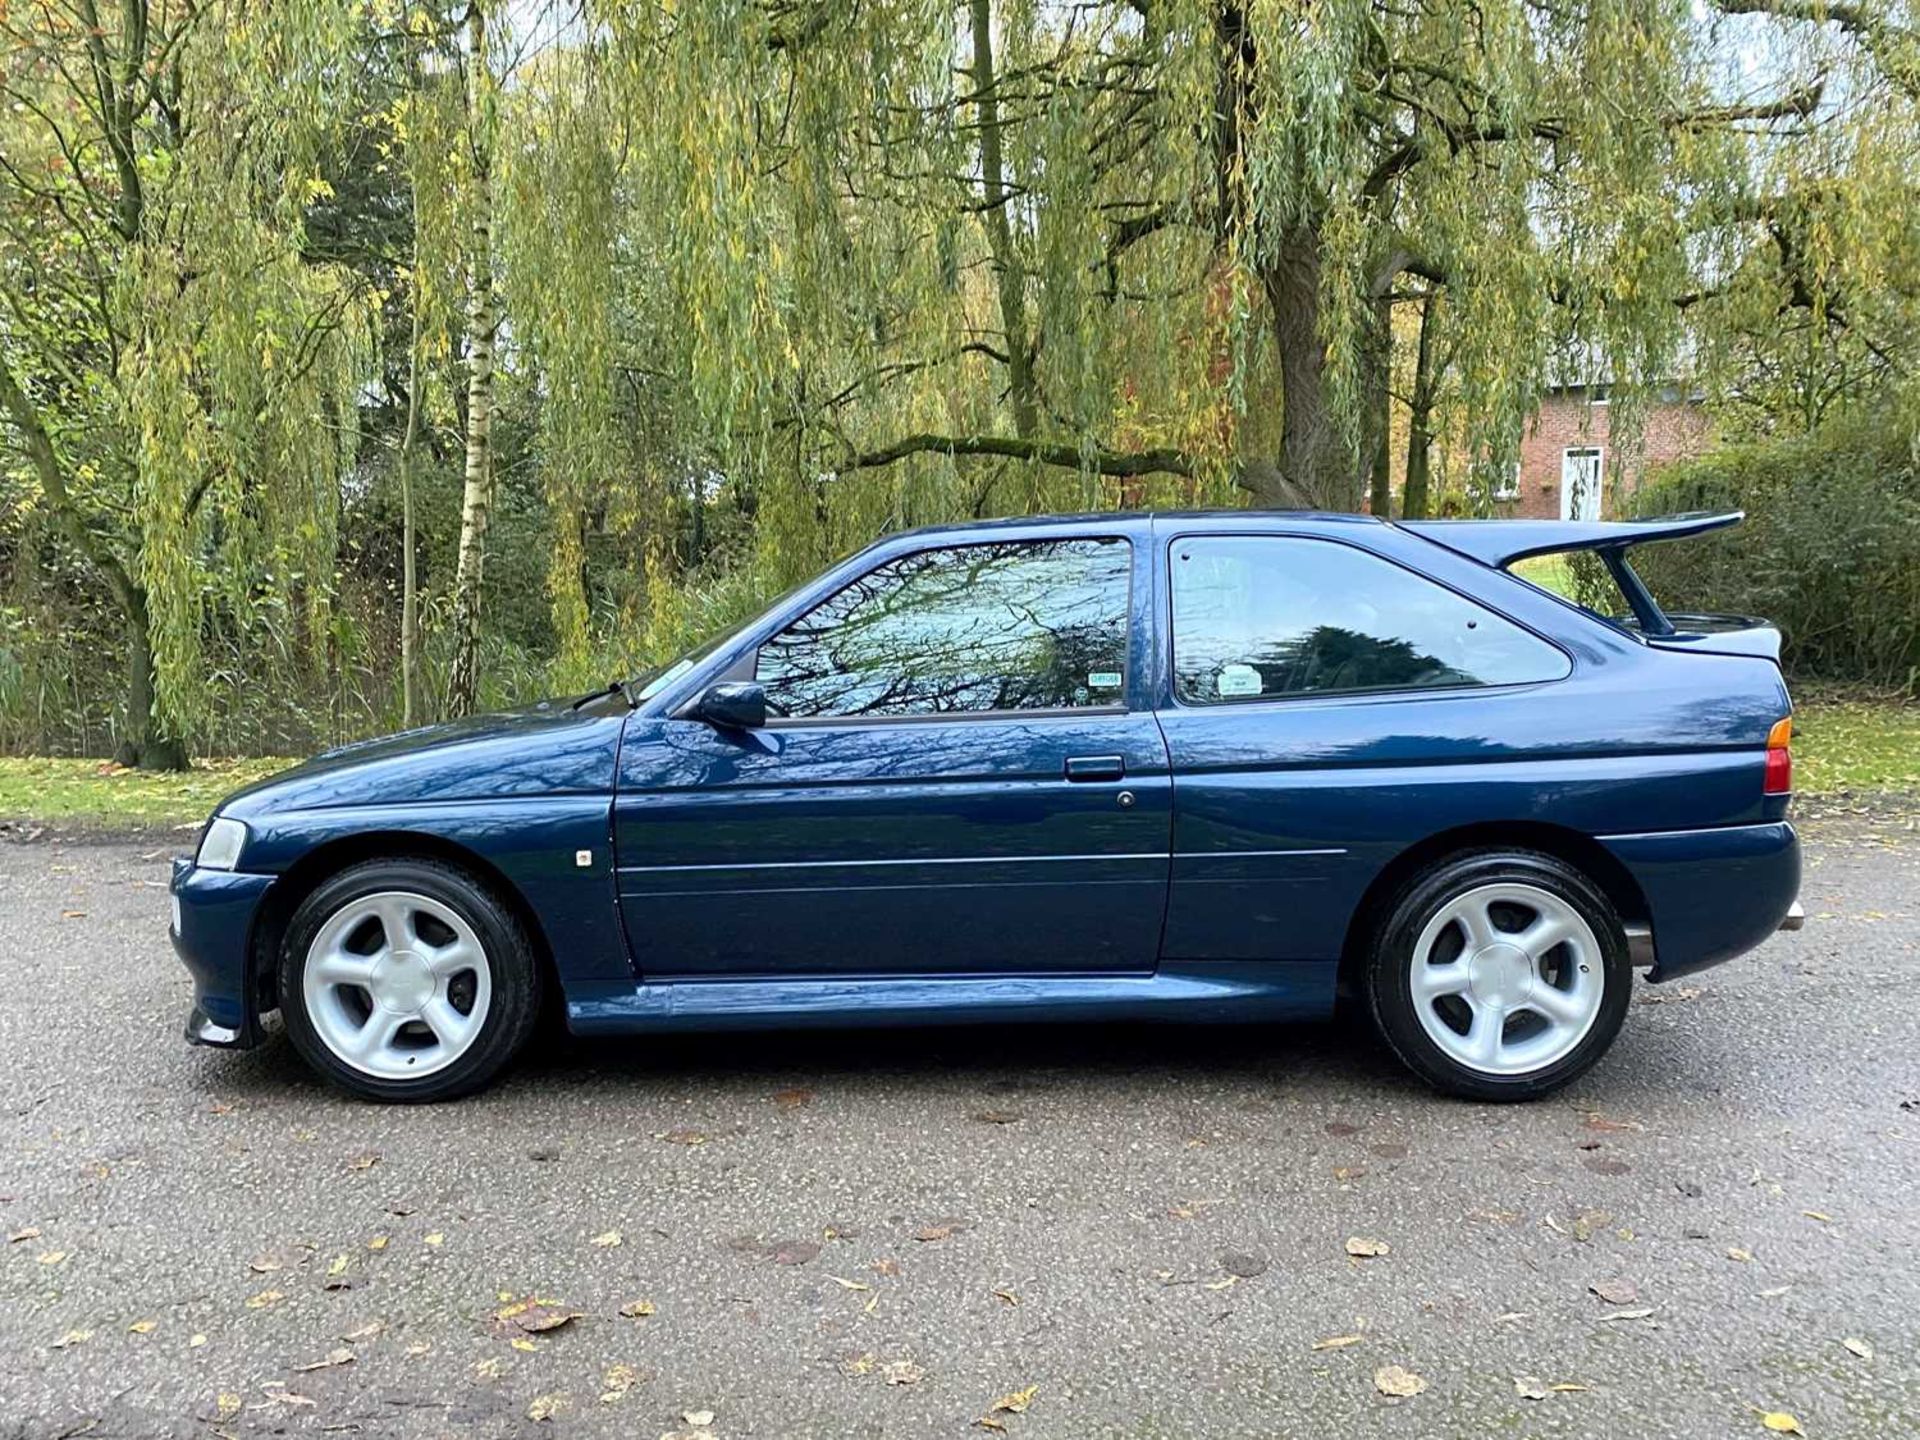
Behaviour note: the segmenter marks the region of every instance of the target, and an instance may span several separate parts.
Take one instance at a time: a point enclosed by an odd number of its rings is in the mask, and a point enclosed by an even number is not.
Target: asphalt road
[[[152,844],[0,844],[0,1230],[0,1437],[262,1434],[651,1436],[709,1430],[717,1437],[985,1435],[983,1416],[1015,1436],[1764,1436],[1763,1411],[1788,1411],[1813,1438],[1920,1435],[1920,830],[1896,816],[1811,826],[1806,930],[1677,990],[1642,989],[1613,1055],[1566,1096],[1523,1109],[1447,1103],[1416,1089],[1369,1043],[1346,1030],[997,1029],[588,1045],[560,1040],[486,1096],[448,1108],[387,1110],[342,1100],[310,1079],[283,1040],[247,1056],[191,1050],[178,1039],[189,990],[166,942],[165,853]],[[1410,1399],[1380,1394],[1376,1372],[1395,1365],[1426,1382]],[[1386,1254],[1352,1258],[1349,1238],[1383,1242]]]

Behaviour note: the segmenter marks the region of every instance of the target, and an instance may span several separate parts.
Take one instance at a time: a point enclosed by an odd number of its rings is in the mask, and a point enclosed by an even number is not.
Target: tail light
[[[1768,736],[1764,770],[1763,795],[1790,795],[1792,788],[1792,763],[1790,747],[1793,720],[1789,717],[1780,720],[1773,725]]]

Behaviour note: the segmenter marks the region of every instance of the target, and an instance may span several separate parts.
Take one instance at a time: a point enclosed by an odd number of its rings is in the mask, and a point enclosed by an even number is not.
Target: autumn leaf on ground
[[[953,1226],[947,1225],[926,1226],[914,1234],[915,1241],[926,1243],[943,1241],[951,1237],[954,1232]]]
[[[246,1307],[250,1309],[263,1309],[275,1304],[284,1299],[284,1292],[272,1288],[258,1293],[250,1297],[244,1302]]]
[[[375,1338],[385,1329],[384,1322],[376,1319],[351,1331],[342,1334],[340,1338],[350,1342],[359,1342]]]
[[[1009,1288],[993,1288],[990,1293],[1009,1307],[1014,1307],[1019,1304],[1018,1295]]]
[[[384,1234],[376,1234],[367,1241],[367,1248],[371,1251],[379,1252],[385,1250],[390,1242],[390,1237]]]
[[[329,1277],[338,1277],[344,1274],[349,1264],[349,1255],[342,1253],[334,1258],[326,1272]]]
[[[1752,1251],[1739,1247],[1729,1247],[1726,1251],[1726,1257],[1730,1260],[1743,1263],[1750,1262],[1754,1259]]]
[[[1549,1393],[1544,1384],[1535,1378],[1516,1376],[1513,1380],[1515,1394],[1519,1398],[1531,1401],[1545,1400]]]
[[[783,1110],[792,1110],[804,1107],[811,1103],[815,1093],[803,1087],[793,1087],[776,1092],[772,1098],[776,1105]]]
[[[221,1424],[230,1421],[240,1413],[244,1403],[241,1395],[231,1392],[221,1392],[215,1399],[215,1417]]]
[[[471,1369],[476,1379],[491,1380],[499,1378],[505,1370],[504,1362],[499,1356],[491,1356],[475,1363]]]
[[[571,1409],[572,1403],[570,1396],[564,1393],[551,1393],[537,1396],[530,1402],[526,1413],[529,1421],[540,1422],[551,1421],[554,1417]]]
[[[637,1381],[639,1376],[635,1367],[622,1363],[616,1363],[607,1369],[602,1382],[603,1390],[599,1397],[601,1404],[613,1404],[621,1400]]]
[[[617,1248],[624,1242],[621,1232],[615,1228],[601,1233],[593,1237],[589,1243],[593,1246],[599,1248]]]
[[[8,1244],[19,1243],[34,1239],[40,1238],[42,1234],[41,1228],[37,1226],[29,1226],[7,1234]]]
[[[653,1316],[656,1312],[656,1306],[649,1300],[642,1299],[629,1302],[621,1306],[618,1312],[620,1316],[627,1318],[643,1318]]]
[[[1612,1322],[1635,1321],[1645,1319],[1653,1315],[1656,1311],[1651,1307],[1617,1310],[1599,1317],[1603,1323]]]
[[[1803,1436],[1805,1433],[1796,1417],[1790,1413],[1779,1411],[1759,1411],[1762,1425],[1766,1430],[1775,1433]]]
[[[1802,1210],[1802,1215],[1822,1224],[1831,1224],[1833,1217],[1829,1214],[1815,1210]]]
[[[1416,1396],[1428,1388],[1428,1381],[1398,1365],[1389,1365],[1378,1368],[1373,1376],[1376,1389],[1382,1394],[1390,1397],[1405,1398]]]
[[[775,1264],[785,1266],[797,1266],[806,1264],[818,1256],[822,1247],[818,1242],[802,1240],[790,1240],[776,1243],[770,1256]]]
[[[686,1146],[699,1146],[707,1143],[708,1138],[704,1133],[690,1128],[682,1127],[659,1133],[656,1137],[669,1143]]]
[[[841,1367],[851,1376],[863,1376],[872,1372],[876,1364],[876,1357],[870,1352],[866,1352],[844,1360]]]
[[[294,1373],[305,1373],[342,1366],[353,1362],[356,1358],[354,1351],[345,1347],[339,1347],[329,1351],[321,1360],[293,1367]]]
[[[37,1256],[37,1262],[44,1266],[52,1266],[62,1264],[68,1257],[68,1252],[60,1249],[44,1252]]]
[[[1618,1277],[1598,1282],[1589,1287],[1592,1293],[1608,1304],[1615,1305],[1629,1305],[1638,1298],[1637,1287],[1630,1281]]]
[[[144,1319],[131,1323],[128,1327],[129,1333],[143,1335],[148,1334],[157,1328],[158,1321],[150,1319]]]
[[[94,1332],[89,1329],[70,1329],[63,1334],[61,1338],[53,1343],[51,1348],[58,1350],[69,1348],[82,1344],[92,1339]]]
[[[1345,1252],[1352,1258],[1370,1258],[1384,1256],[1390,1253],[1390,1245],[1386,1242],[1362,1236],[1352,1236],[1345,1241]]]
[[[376,1152],[364,1152],[349,1159],[346,1163],[346,1168],[351,1171],[363,1172],[369,1170],[379,1163],[381,1156]]]
[[[528,1333],[545,1333],[555,1331],[581,1318],[582,1312],[570,1310],[560,1300],[529,1295],[496,1311],[493,1318],[504,1333],[516,1330]]]
[[[926,1369],[905,1358],[886,1363],[882,1368],[882,1373],[887,1385],[913,1385],[925,1377]]]
[[[434,1232],[426,1235],[423,1239],[423,1243],[430,1247],[439,1247],[444,1244],[445,1236],[443,1232]]]
[[[990,1405],[987,1412],[989,1416],[1005,1413],[1014,1414],[1023,1414],[1027,1412],[1037,1395],[1040,1387],[1036,1384],[1000,1397]]]
[[[188,1348],[195,1349],[204,1347],[208,1342],[208,1337],[203,1333],[195,1333],[190,1338],[188,1344]]]
[[[1324,1351],[1344,1348],[1361,1342],[1365,1337],[1361,1334],[1355,1333],[1328,1337],[1313,1342],[1311,1349],[1315,1351]]]
[[[1874,1353],[1871,1346],[1865,1341],[1854,1337],[1846,1337],[1841,1342],[1844,1348],[1861,1360],[1871,1360]]]
[[[839,1276],[829,1275],[828,1278],[847,1290],[863,1292],[871,1291],[872,1287],[864,1282],[844,1278]]]

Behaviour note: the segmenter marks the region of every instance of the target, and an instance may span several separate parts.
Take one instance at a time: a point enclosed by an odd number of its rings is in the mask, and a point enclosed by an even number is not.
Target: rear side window
[[[1124,695],[1131,547],[1124,539],[1080,538],[1060,541],[981,544],[928,550],[887,562],[846,587],[760,646],[755,673],[775,714],[795,718],[899,717],[1120,706]]]
[[[1560,679],[1571,665],[1559,649],[1463,596],[1373,554],[1340,543],[1297,537],[1239,536],[1186,538],[1172,545],[1172,640],[1175,693],[1184,703],[1202,705],[1277,697],[1514,684]]]

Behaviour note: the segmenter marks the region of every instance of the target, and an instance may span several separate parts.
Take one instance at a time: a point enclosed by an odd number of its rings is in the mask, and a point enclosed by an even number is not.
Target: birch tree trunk
[[[493,155],[493,107],[484,10],[477,0],[468,12],[470,78],[467,89],[468,122],[472,164],[471,191],[468,200],[473,212],[470,259],[465,474],[453,612],[454,650],[448,686],[448,713],[466,715],[475,708],[478,684],[478,654],[486,536],[492,501],[491,435],[495,331],[497,327],[492,271],[491,178]]]

